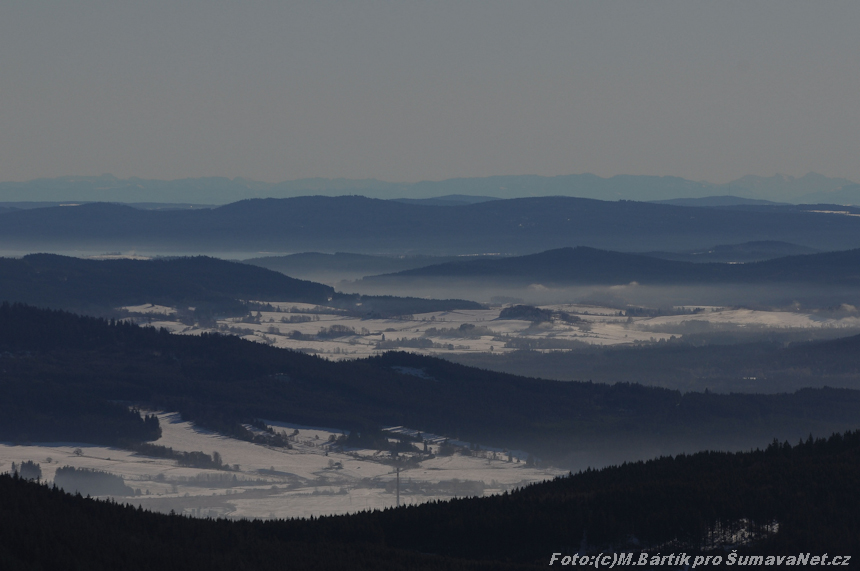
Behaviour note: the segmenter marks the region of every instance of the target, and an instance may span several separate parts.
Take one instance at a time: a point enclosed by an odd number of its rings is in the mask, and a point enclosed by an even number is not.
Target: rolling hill
[[[5,398],[0,403],[0,440],[15,441],[28,434],[52,441],[69,440],[109,421],[114,429],[101,435],[110,443],[140,433],[139,419],[126,418],[129,404],[179,411],[184,418],[227,434],[246,434],[241,424],[260,418],[318,426],[337,426],[371,435],[382,426],[401,426],[529,452],[562,467],[582,467],[703,449],[742,449],[777,438],[795,440],[802,436],[857,428],[860,415],[860,391],[840,389],[809,389],[777,395],[688,393],[621,382],[615,385],[541,380],[481,370],[429,357],[395,352],[357,361],[331,361],[223,335],[179,336],[152,329],[19,305],[0,304],[0,360]],[[841,350],[856,355],[856,338]],[[408,372],[421,370],[421,378]],[[45,418],[61,419],[46,424]]]
[[[370,275],[394,272],[458,260],[458,256],[379,256],[338,252],[331,254],[312,252],[305,252],[291,255],[258,257],[244,260],[245,263],[266,268],[292,276],[317,281],[335,281],[355,279]]]
[[[0,237],[5,249],[117,251],[134,249],[138,251],[299,252],[303,251],[414,254],[528,253],[573,245],[628,251],[686,250],[719,244],[769,240],[783,241],[821,250],[860,248],[860,217],[821,213],[790,206],[713,208],[686,207],[626,201],[612,202],[575,198],[552,197],[499,200],[456,206],[418,205],[353,196],[247,200],[212,209],[194,210],[143,210],[121,205],[100,203],[9,212],[0,216]]]
[[[530,375],[559,380],[590,380],[609,383],[630,378],[649,386],[659,386],[683,391],[754,392],[774,394],[809,387],[825,387],[860,388],[860,365],[855,355],[860,349],[860,337],[855,335],[831,340],[790,342],[777,331],[773,336],[752,333],[746,338],[734,338],[732,343],[708,342],[708,335],[692,335],[687,338],[638,347],[587,347],[579,350],[543,352],[522,350],[506,354],[473,354],[447,355],[446,359],[469,366],[520,375]],[[695,315],[689,321],[695,323]]]
[[[57,308],[71,308],[103,314],[117,307],[150,303],[172,307],[194,307],[198,312],[243,313],[247,310],[239,300],[270,300],[323,303],[330,299],[334,293],[333,287],[296,279],[265,269],[203,256],[148,260],[119,259],[111,260],[92,260],[49,254],[31,254],[20,259],[0,258],[0,299]]]
[[[817,250],[785,242],[775,241],[758,241],[738,244],[717,245],[712,247],[683,252],[645,252],[648,256],[677,261],[731,263],[745,263],[766,260],[781,257],[816,253]]]
[[[635,282],[641,285],[703,284],[757,284],[802,283],[824,286],[834,285],[847,286],[860,285],[860,249],[783,257],[747,264],[698,263],[662,259],[647,255],[616,252],[584,247],[554,249],[531,255],[495,259],[489,258],[465,260],[423,267],[364,279],[369,282],[391,283],[400,280],[419,278],[426,279],[446,279],[493,280],[525,284],[537,282],[554,285],[614,285]]]
[[[389,316],[457,309],[481,309],[480,303],[463,300],[439,300],[410,297],[366,296],[337,292],[330,286],[293,278],[275,271],[252,265],[203,256],[146,260],[128,259],[109,259],[97,260],[47,254],[31,254],[20,259],[0,258],[0,300],[28,303],[46,307],[78,310],[89,314],[116,315],[114,309],[119,307],[152,304],[189,310],[198,319],[210,319],[215,315],[244,315],[249,310],[244,301],[265,301],[322,304],[346,310],[355,315]]]

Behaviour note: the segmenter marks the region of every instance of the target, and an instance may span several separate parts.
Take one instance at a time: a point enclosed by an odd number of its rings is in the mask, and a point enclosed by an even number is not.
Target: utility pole
[[[396,506],[399,507],[400,505],[400,466],[396,464]]]

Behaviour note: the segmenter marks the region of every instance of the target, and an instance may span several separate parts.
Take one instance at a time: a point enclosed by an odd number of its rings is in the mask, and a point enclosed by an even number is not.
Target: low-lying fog
[[[525,303],[533,305],[580,303],[614,307],[637,306],[649,307],[696,306],[735,306],[769,308],[838,308],[844,305],[860,307],[860,292],[855,288],[841,286],[821,287],[795,283],[757,285],[737,284],[695,285],[641,285],[634,282],[629,284],[586,286],[558,286],[535,283],[524,285],[512,282],[504,283],[496,279],[402,278],[390,279],[375,278],[336,283],[338,291],[371,295],[390,295],[424,297],[441,299],[452,298],[473,300],[483,303]]]

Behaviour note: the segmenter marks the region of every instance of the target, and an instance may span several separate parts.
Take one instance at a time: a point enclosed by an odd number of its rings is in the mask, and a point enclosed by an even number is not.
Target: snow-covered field
[[[59,466],[70,466],[98,470],[121,476],[137,494],[116,500],[167,513],[171,510],[200,517],[275,518],[316,516],[390,507],[396,504],[396,470],[388,452],[376,450],[342,450],[331,442],[343,434],[337,427],[314,427],[270,421],[266,424],[289,437],[292,448],[279,448],[244,442],[194,427],[176,414],[159,412],[163,435],[155,444],[181,452],[218,453],[226,468],[218,470],[179,466],[175,460],[150,457],[115,448],[79,443],[42,443],[34,445],[0,444],[0,472],[10,471],[13,463],[32,461],[40,464],[43,480],[52,481]],[[216,328],[206,329],[181,323],[174,308],[146,305],[126,308],[137,322],[166,328],[177,334],[196,334],[214,330],[233,333],[250,340],[316,353],[332,359],[365,357],[396,348],[430,354],[513,351],[524,342],[539,343],[537,350],[556,350],[574,347],[579,343],[609,345],[650,342],[704,330],[824,330],[847,335],[860,329],[860,313],[850,305],[830,311],[762,311],[718,307],[677,308],[676,315],[628,316],[615,308],[578,304],[547,305],[541,307],[577,317],[537,323],[499,318],[501,307],[420,314],[401,319],[361,319],[308,304],[271,304],[277,311],[254,312],[251,316],[218,320]],[[561,470],[527,467],[523,452],[481,449],[473,455],[438,456],[406,464],[400,475],[400,504],[412,504],[459,496],[492,494],[561,474]],[[436,453],[444,437],[424,434],[429,451]],[[410,432],[408,427],[391,427],[391,432]],[[424,371],[402,371],[420,376]]]
[[[271,427],[290,436],[292,449],[270,447],[237,440],[195,427],[175,414],[158,413],[163,435],[155,444],[186,452],[201,451],[211,455],[217,451],[228,470],[203,469],[178,466],[174,460],[148,457],[120,449],[77,443],[45,443],[33,445],[0,444],[0,472],[9,472],[13,464],[30,460],[40,465],[43,480],[53,481],[56,470],[63,466],[93,469],[121,476],[132,489],[139,490],[140,495],[115,499],[163,512],[174,511],[202,517],[269,518],[303,517],[355,512],[367,509],[381,509],[396,505],[396,473],[388,453],[374,450],[333,450],[328,438],[342,435],[340,430],[270,422]],[[563,472],[553,469],[535,469],[516,458],[509,462],[505,454],[485,450],[478,456],[455,455],[424,460],[401,470],[401,504],[414,504],[457,496],[499,493],[517,486],[554,477]]]
[[[640,316],[626,317],[614,308],[577,304],[548,305],[543,308],[566,312],[581,319],[577,324],[558,320],[537,324],[519,320],[499,319],[501,307],[479,310],[463,310],[418,314],[402,319],[362,319],[345,315],[321,312],[318,306],[294,303],[273,304],[278,311],[254,312],[252,316],[219,320],[216,328],[205,329],[184,324],[171,318],[164,308],[144,307],[136,321],[182,334],[198,334],[204,331],[218,330],[239,335],[245,339],[317,354],[331,359],[360,358],[395,349],[417,352],[429,355],[483,352],[509,353],[523,346],[521,341],[535,341],[544,345],[530,347],[539,350],[562,350],[572,348],[579,344],[613,345],[654,342],[708,329],[712,330],[729,329],[736,331],[769,329],[794,330],[831,330],[834,336],[851,334],[860,330],[860,314],[855,308],[846,306],[840,312],[792,311],[775,311],[706,307],[696,313],[654,317]],[[334,326],[355,332],[336,336],[324,335]],[[459,332],[461,326],[475,326],[472,331]]]

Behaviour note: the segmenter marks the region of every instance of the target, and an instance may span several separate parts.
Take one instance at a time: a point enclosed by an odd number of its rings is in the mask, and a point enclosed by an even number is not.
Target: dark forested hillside
[[[646,252],[648,256],[671,260],[701,263],[709,262],[722,263],[744,263],[767,260],[782,257],[816,253],[815,249],[778,241],[758,241],[744,243],[719,245],[682,252]]]
[[[93,571],[112,569],[283,569],[286,564],[291,569],[523,569],[547,565],[553,553],[592,557],[601,553],[633,552],[633,564],[644,554],[720,555],[722,565],[750,565],[752,557],[782,557],[783,563],[798,564],[797,556],[858,557],[860,542],[860,433],[854,432],[823,439],[807,438],[796,445],[774,442],[764,450],[738,453],[703,452],[582,472],[497,496],[463,499],[311,520],[267,521],[196,520],[174,515],[162,515],[71,495],[8,475],[0,476],[0,565],[6,570],[77,568]]]
[[[47,254],[34,254],[18,259],[0,258],[0,299],[42,306],[75,310],[90,314],[113,315],[113,308],[151,303],[170,307],[193,308],[194,315],[200,318],[216,315],[241,315],[248,312],[244,300],[314,303],[331,305],[359,315],[391,316],[431,311],[481,308],[481,304],[463,300],[438,300],[384,296],[362,296],[335,292],[331,286],[292,278],[278,272],[251,265],[202,256],[147,260],[118,259],[110,260],[93,260]]]
[[[591,554],[610,551],[710,552],[726,558],[729,547],[740,547],[740,553],[787,554],[810,551],[816,554],[857,554],[860,549],[860,487],[860,432],[817,439],[810,437],[793,446],[775,441],[764,450],[736,453],[707,452],[629,463],[600,470],[589,470],[499,496],[452,501],[383,512],[320,520],[316,528],[295,523],[292,527],[335,539],[354,525],[386,541],[388,545],[466,558],[499,559],[547,564],[551,552],[570,554],[581,551]],[[433,534],[415,533],[422,528],[435,530]],[[748,543],[737,540],[748,533]]]
[[[855,217],[818,213],[787,206],[760,210],[685,207],[627,201],[614,202],[576,198],[551,197],[498,200],[459,206],[418,205],[353,196],[329,197],[314,196],[283,199],[254,199],[205,210],[146,211],[120,205],[100,204],[36,209],[5,213],[0,220],[0,238],[7,249],[125,249],[173,251],[237,251],[250,252],[343,251],[384,253],[465,254],[496,252],[521,254],[574,245],[621,250],[658,250],[705,247],[723,243],[770,240],[786,241],[823,250],[860,248],[860,221]]]
[[[635,282],[644,285],[690,284],[708,285],[715,284],[762,284],[795,283],[822,285],[860,286],[860,249],[790,256],[745,264],[699,263],[656,258],[648,255],[615,252],[582,247],[551,250],[531,255],[497,259],[489,258],[471,259],[427,266],[371,278],[367,281],[391,281],[400,278],[452,278],[493,280],[526,284],[537,282],[554,285],[595,284],[624,284]]]
[[[705,336],[690,335],[691,342],[684,339],[644,346],[588,347],[579,350],[546,352],[520,351],[504,354],[451,354],[444,358],[461,364],[503,372],[563,380],[593,380],[597,382],[615,382],[619,380],[634,379],[643,384],[687,391],[701,391],[778,393],[808,387],[826,387],[860,388],[860,335],[825,341],[787,343],[777,332],[771,334],[736,338],[732,344],[709,344],[697,346],[694,341]]]
[[[210,571],[229,570],[280,571],[284,569],[315,571],[351,569],[362,571],[482,571],[531,569],[535,567],[502,562],[480,562],[420,553],[389,547],[361,533],[331,541],[321,535],[319,540],[307,540],[307,534],[296,534],[282,523],[216,520],[196,520],[180,516],[151,513],[133,507],[93,500],[6,475],[0,475],[0,566],[5,571],[31,571],[39,569],[62,569],[96,571],[206,570]]]
[[[45,306],[103,312],[114,307],[150,303],[174,307],[181,306],[226,313],[245,312],[244,306],[238,300],[268,300],[325,303],[335,291],[329,286],[296,279],[265,269],[203,256],[167,259],[143,260],[120,259],[114,260],[91,260],[46,254],[34,254],[18,259],[0,258],[0,299]]]
[[[854,428],[860,424],[860,391],[813,388],[785,395],[724,395],[680,392],[626,383],[612,385],[532,379],[465,367],[438,359],[396,352],[360,361],[332,362],[223,335],[174,336],[162,331],[18,305],[0,305],[0,380],[5,390],[0,417],[15,418],[19,424],[6,425],[0,440],[12,439],[37,428],[31,420],[55,410],[55,403],[69,402],[70,417],[80,406],[103,407],[116,402],[154,406],[181,412],[184,417],[223,432],[242,435],[241,421],[259,418],[362,430],[388,425],[401,425],[498,446],[523,449],[558,465],[581,466],[708,448],[740,449],[759,442]],[[420,369],[428,379],[402,373],[396,367]],[[140,439],[131,423],[123,428],[129,439]],[[64,436],[62,425],[57,425],[54,440]],[[86,418],[101,419],[97,411]]]

